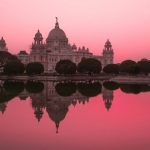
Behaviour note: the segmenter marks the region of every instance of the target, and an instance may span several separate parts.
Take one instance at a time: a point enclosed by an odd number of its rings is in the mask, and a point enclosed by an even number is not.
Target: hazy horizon
[[[2,18],[0,26],[0,37],[3,36],[6,41],[8,49],[13,54],[25,49],[28,53],[30,50],[30,45],[32,44],[34,36],[38,29],[39,29],[43,36],[45,41],[51,29],[53,29],[55,24],[55,17],[57,16],[59,20],[60,28],[64,30],[71,44],[75,43],[79,47],[85,46],[89,48],[92,53],[96,54],[101,55],[105,41],[109,38],[112,44],[114,50],[115,56],[114,55],[115,62],[119,62],[126,59],[141,60],[139,59],[145,58],[150,59],[150,47],[149,43],[150,35],[150,18],[149,20],[150,12],[150,1],[146,0],[131,0],[133,1],[125,0],[106,0],[79,0],[45,0],[41,1],[33,0],[29,1],[23,0],[22,1],[16,0],[1,0],[0,5],[0,17]]]

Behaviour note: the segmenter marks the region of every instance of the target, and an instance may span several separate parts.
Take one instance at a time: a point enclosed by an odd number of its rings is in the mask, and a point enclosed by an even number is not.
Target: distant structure
[[[2,37],[0,41],[0,51],[8,51],[7,46],[6,48],[6,43],[3,37]]]
[[[37,32],[34,37],[34,40],[32,44],[30,53],[28,54],[25,50],[21,50],[17,55],[18,59],[20,59],[22,63],[27,64],[31,62],[39,62],[43,64],[44,68],[44,72],[55,72],[55,67],[57,63],[61,60],[66,59],[68,59],[77,64],[84,58],[94,58],[100,61],[103,67],[109,64],[113,63],[114,56],[114,52],[113,51],[112,46],[109,40],[106,41],[103,51],[102,56],[98,55],[92,55],[94,54],[89,51],[89,49],[84,46],[82,48],[78,47],[74,44],[73,45],[69,44],[68,39],[64,31],[59,27],[58,19],[56,16],[56,21],[54,29],[51,30],[48,35],[45,42],[43,42],[43,37],[39,30]],[[6,45],[6,44],[3,38],[2,38],[0,42],[0,50],[7,50]]]

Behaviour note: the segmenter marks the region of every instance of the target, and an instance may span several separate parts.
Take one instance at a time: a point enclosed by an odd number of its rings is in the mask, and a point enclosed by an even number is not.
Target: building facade
[[[68,59],[77,64],[84,58],[94,58],[100,61],[103,67],[107,65],[107,64],[111,64],[113,63],[114,55],[113,51],[112,46],[109,40],[107,40],[104,46],[103,52],[101,56],[99,55],[92,55],[94,54],[90,52],[89,49],[84,47],[84,46],[81,48],[77,48],[77,47],[74,43],[73,45],[69,44],[68,39],[65,33],[59,26],[59,24],[57,19],[56,17],[56,21],[54,29],[51,30],[45,42],[43,42],[43,37],[39,30],[37,32],[35,35],[34,40],[31,47],[31,51],[28,55],[25,51],[18,52],[20,53],[16,56],[25,64],[26,64],[30,62],[39,62],[43,64],[45,73],[46,72],[55,72],[55,67],[58,61],[65,59]]]

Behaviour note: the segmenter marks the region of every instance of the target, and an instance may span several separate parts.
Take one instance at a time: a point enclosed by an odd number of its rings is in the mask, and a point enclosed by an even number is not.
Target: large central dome
[[[56,21],[55,28],[50,31],[48,36],[46,40],[47,42],[51,42],[55,40],[62,41],[68,41],[68,40],[65,33],[62,29],[59,28],[59,24],[56,18]]]

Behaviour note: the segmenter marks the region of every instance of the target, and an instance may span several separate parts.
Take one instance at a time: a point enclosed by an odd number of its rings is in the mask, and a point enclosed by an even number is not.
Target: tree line
[[[57,73],[62,74],[76,74],[74,73],[87,74],[91,75],[94,74],[99,74],[102,72],[108,74],[112,74],[119,75],[117,74],[128,75],[134,75],[141,74],[148,75],[150,72],[150,60],[143,59],[137,62],[136,62],[132,60],[127,60],[123,61],[119,64],[109,64],[102,68],[102,66],[101,62],[96,59],[92,58],[85,58],[81,60],[81,62],[77,65],[71,61],[69,60],[61,60],[56,64],[56,68],[55,69]]]
[[[102,68],[102,66],[101,62],[96,59],[92,58],[83,58],[79,64],[77,66],[75,63],[68,59],[64,60],[61,60],[56,64],[55,69],[56,73],[62,75],[72,75],[77,73],[80,74],[89,74],[87,75],[99,74],[102,72],[106,74],[114,74],[116,75],[121,74],[125,75],[127,74],[134,75],[141,74],[148,75],[150,72],[150,61],[145,59],[136,62],[132,60],[127,60],[123,61],[119,64],[109,64],[106,66]],[[35,75],[44,73],[44,66],[39,62],[32,62],[26,65],[22,64],[20,61],[9,61],[9,62],[5,64],[3,69],[3,73],[7,75],[20,75],[24,73],[25,73],[28,75]]]
[[[69,82],[57,83],[54,88],[56,91],[58,95],[65,97],[71,96],[78,91],[81,95],[88,97],[94,97],[102,93],[102,87],[110,91],[114,91],[118,89],[120,89],[122,92],[127,93],[138,94],[142,92],[149,92],[150,90],[150,86],[146,84],[138,85],[140,84],[119,84],[115,82],[111,81],[104,81],[102,84],[99,82],[85,81],[87,82],[78,82],[80,83],[73,82]],[[44,83],[37,81],[31,81],[29,80],[25,83],[21,81],[14,81],[8,80],[4,82],[3,86],[0,87],[0,103],[6,102],[17,96],[22,92],[25,90],[26,90],[30,97],[30,94],[34,94],[41,93],[44,89]]]
[[[141,60],[137,62],[136,62],[132,60],[126,60],[122,62],[119,64],[110,64],[106,66],[103,68],[103,72],[110,74],[114,74],[133,75],[141,74],[148,75],[150,72],[150,60],[143,59]]]
[[[35,75],[40,74],[44,72],[44,68],[42,64],[39,62],[32,62],[26,65],[25,65],[19,61],[11,61],[9,62],[5,65],[3,69],[3,73],[7,75],[20,75],[24,73],[26,73],[28,75]]]

